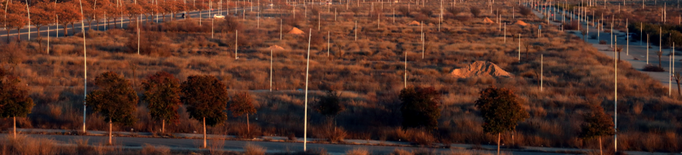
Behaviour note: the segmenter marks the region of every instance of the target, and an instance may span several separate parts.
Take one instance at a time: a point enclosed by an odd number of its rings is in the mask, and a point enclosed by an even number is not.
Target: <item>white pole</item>
[[[518,59],[520,63],[521,57],[521,35],[519,32],[518,41]]]
[[[543,61],[544,63],[543,58],[543,54],[541,54],[541,69],[540,74],[541,72],[540,79],[540,89],[542,93],[543,90],[543,68],[544,64]]]
[[[405,61],[404,60],[405,65],[404,70],[404,87],[407,88],[407,51],[404,51],[404,55],[405,55],[404,59]]]
[[[425,47],[424,40],[425,40],[424,37],[423,27],[423,23],[422,21],[420,25],[421,27],[421,33],[422,49],[422,59],[424,59],[425,55],[425,50],[424,45]]]
[[[310,45],[312,29],[310,29],[309,32],[309,36],[308,53],[307,58],[306,75],[305,94],[305,106],[304,111],[305,109],[304,116],[304,151],[306,151],[307,145],[307,113],[308,95],[308,83],[309,71],[310,53]]]
[[[618,84],[617,79],[618,74],[617,69],[618,64],[617,51],[615,47],[614,49],[614,62],[615,60],[614,67],[615,72],[614,75],[614,151],[617,152],[617,87],[618,89],[617,84]]]
[[[31,21],[30,17],[29,2],[30,1],[26,0],[26,4],[28,16],[28,40],[32,39],[31,38],[31,24],[30,19]],[[20,32],[18,32],[18,35],[20,35]]]
[[[330,54],[330,46],[331,48],[330,41],[330,31],[328,31],[328,51],[327,55],[329,58]]]
[[[238,30],[235,30],[235,59],[238,59]]]
[[[270,92],[272,92],[272,84],[273,78],[272,80],[273,74],[272,75],[273,71],[273,49],[271,49],[270,58],[271,59],[270,64]]]
[[[138,20],[136,23],[137,27],[136,25],[137,29],[137,43],[138,41],[137,50],[137,54],[140,55],[140,34],[139,21],[139,17]]]
[[[506,22],[504,25],[504,43],[506,43]]]
[[[87,96],[87,61],[86,42],[86,38],[85,36],[83,37],[84,63],[84,95],[83,108],[84,106],[83,113],[83,131],[85,134],[86,130],[86,111],[87,107],[86,100],[85,100]],[[81,11],[81,30],[83,34],[85,35],[84,26],[84,20],[83,11],[82,2],[83,1],[79,0],[79,3]]]
[[[47,33],[47,46],[46,53],[49,54],[50,47],[49,49],[50,45],[50,26],[47,26],[47,30],[48,28]]]
[[[358,30],[357,21],[355,21],[355,32],[354,30],[355,36],[355,41],[357,41],[357,32]]]
[[[283,21],[280,17],[280,38],[278,39],[282,40],[282,29]]]

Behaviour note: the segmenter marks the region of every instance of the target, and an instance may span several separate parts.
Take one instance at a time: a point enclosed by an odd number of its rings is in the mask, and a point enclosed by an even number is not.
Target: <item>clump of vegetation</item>
[[[515,130],[518,123],[523,121],[529,117],[529,114],[523,109],[521,100],[511,90],[504,88],[489,87],[481,91],[479,99],[476,102],[476,107],[480,110],[484,120],[483,129],[484,132],[494,134],[498,134],[498,138],[497,142],[498,148],[498,154],[500,150],[500,138],[502,132],[511,131]]]
[[[424,127],[428,129],[437,129],[438,125],[438,120],[440,117],[440,94],[432,87],[425,88],[419,87],[408,87],[410,88],[403,89],[400,94],[401,106],[401,110],[403,118],[403,127],[408,128],[415,128]]]

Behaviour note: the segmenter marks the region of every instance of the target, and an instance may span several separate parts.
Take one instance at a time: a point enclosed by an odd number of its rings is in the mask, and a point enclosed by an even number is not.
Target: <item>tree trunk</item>
[[[17,31],[17,38],[16,36],[17,40],[17,41],[21,41],[21,36],[20,29],[22,28],[18,28]]]
[[[247,112],[246,116],[247,120],[247,133],[250,137],[250,130],[249,119],[249,115]]]
[[[112,145],[112,120],[110,117],[109,124],[109,139],[108,142],[109,140],[109,145]]]
[[[207,141],[206,130],[206,126],[205,117],[203,117],[203,148],[207,148]]]
[[[500,139],[501,133],[498,133],[497,149],[497,155],[500,155]]]
[[[6,39],[7,37],[7,43],[9,44],[11,39],[10,38],[10,29],[6,29],[7,33],[6,32],[7,36]]]
[[[63,28],[64,32],[64,35],[65,37],[68,36],[68,29],[67,31],[68,27],[68,24],[64,23],[66,24],[62,24],[64,25],[64,30]]]
[[[658,58],[658,67],[660,68],[664,68],[662,67],[663,65],[661,63],[661,56],[659,53]]]
[[[13,117],[13,133],[15,140],[17,135],[16,126],[16,117]]]
[[[681,78],[676,76],[675,79],[675,80],[677,83],[677,96],[682,96],[682,92],[680,92],[680,79],[678,78]],[[679,76],[679,74],[677,75]]]
[[[37,33],[39,39],[41,37],[40,30],[41,26],[39,25],[35,25],[36,29],[37,27]]]
[[[600,155],[602,155],[602,141],[600,136],[599,139],[599,145],[600,151]]]

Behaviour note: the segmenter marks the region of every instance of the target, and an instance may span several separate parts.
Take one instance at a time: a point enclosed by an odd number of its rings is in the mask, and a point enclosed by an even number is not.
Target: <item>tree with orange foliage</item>
[[[40,39],[41,35],[40,32],[40,28],[51,23],[52,23],[53,20],[55,16],[54,15],[54,8],[52,4],[52,3],[51,3],[43,1],[37,3],[30,7],[32,17],[31,18],[31,25],[36,27],[38,30],[38,36]]]
[[[59,17],[59,24],[62,24],[64,28],[64,36],[68,36],[68,32],[67,28],[70,23],[73,30],[74,28],[73,23],[80,20],[81,18],[81,14],[79,9],[79,5],[78,3],[70,2],[65,2],[63,3],[57,3],[57,14]]]
[[[129,19],[129,24],[133,24],[133,22],[138,22],[138,21],[136,17],[138,17],[146,11],[142,10],[144,9],[141,5],[132,3],[125,4],[126,14]]]
[[[18,31],[26,25],[28,21],[26,14],[27,14],[26,10],[24,5],[20,3],[11,3],[11,1],[7,7],[6,17],[3,16],[5,24],[7,27],[6,32],[7,30],[7,38],[8,38],[7,42],[9,43],[9,38],[10,30],[14,29]],[[20,35],[17,35],[17,39],[21,39]]]

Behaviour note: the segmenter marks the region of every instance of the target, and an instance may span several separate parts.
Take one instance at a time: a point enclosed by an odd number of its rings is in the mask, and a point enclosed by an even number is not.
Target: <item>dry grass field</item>
[[[525,108],[532,116],[517,127],[512,143],[512,133],[504,133],[502,142],[508,146],[536,146],[597,148],[597,140],[583,140],[578,137],[583,114],[589,112],[589,104],[600,104],[609,114],[613,115],[614,61],[571,34],[565,33],[532,15],[524,16],[519,13],[519,6],[509,3],[495,7],[506,27],[506,41],[498,23],[483,23],[485,17],[496,21],[495,14],[481,3],[458,3],[454,9],[462,11],[457,16],[444,9],[442,26],[438,24],[439,9],[435,1],[423,7],[412,5],[408,17],[402,14],[399,7],[379,4],[349,7],[341,6],[309,8],[307,18],[303,16],[303,8],[299,8],[295,18],[287,13],[281,19],[279,14],[288,10],[267,9],[261,14],[266,16],[257,21],[255,12],[247,12],[246,21],[239,17],[230,17],[226,20],[215,20],[215,35],[211,37],[210,20],[204,19],[200,27],[196,19],[180,20],[160,24],[142,23],[141,54],[137,54],[137,39],[135,28],[109,30],[105,32],[87,32],[87,58],[88,90],[92,90],[94,77],[104,72],[113,71],[129,79],[142,98],[141,80],[159,71],[167,71],[183,81],[190,75],[214,75],[226,84],[231,95],[238,91],[251,90],[258,112],[251,117],[252,135],[246,134],[245,119],[230,117],[227,122],[208,129],[210,134],[229,134],[244,137],[268,135],[303,137],[304,92],[296,90],[304,88],[308,32],[312,29],[310,57],[310,87],[313,105],[322,85],[330,85],[343,90],[342,97],[346,110],[336,117],[341,134],[328,127],[324,116],[311,110],[309,114],[312,137],[322,138],[361,139],[408,141],[423,145],[442,143],[495,144],[496,136],[482,133],[483,120],[474,104],[481,90],[492,85],[511,89],[525,101]],[[20,128],[80,129],[82,124],[83,80],[83,68],[82,34],[75,36],[52,38],[50,54],[44,50],[45,42],[27,41],[4,44],[0,51],[0,57],[4,68],[13,70],[29,88],[36,105],[29,117],[20,120]],[[682,151],[682,103],[679,95],[667,96],[665,87],[623,61],[618,64],[618,125],[619,149],[630,150],[676,152]],[[408,85],[435,87],[442,95],[442,110],[438,130],[401,129],[399,92],[404,86],[403,79],[405,54],[407,58]],[[512,74],[512,78],[492,78],[486,77],[454,78],[448,73],[475,61],[491,61]],[[133,126],[115,126],[115,131],[133,129],[142,132],[160,132],[160,122],[152,122],[143,101],[136,112],[139,119]],[[189,133],[201,130],[201,123],[190,118],[184,108],[180,108],[181,121],[166,126],[167,131]],[[106,130],[108,126],[98,114],[88,114],[88,128],[92,130]],[[281,46],[284,50],[273,50],[273,91],[269,92],[270,47],[274,45]],[[415,20],[424,21],[425,53],[422,54],[421,27],[408,24]],[[540,90],[540,55],[544,56],[543,91]],[[612,150],[613,138],[604,138],[604,150]],[[238,34],[239,59],[235,59],[235,29]],[[294,26],[304,31],[304,35],[287,34]],[[474,7],[481,7],[481,15],[474,17],[469,11]],[[11,121],[0,121],[0,128],[11,128]],[[530,24],[533,28],[514,24],[518,19]],[[280,18],[283,22],[283,38],[279,39]],[[536,29],[539,23],[543,28],[539,38]],[[521,33],[521,59],[517,53]],[[356,42],[354,28],[355,20],[358,26]],[[393,8],[397,17],[393,23]],[[339,11],[335,22],[334,10]],[[327,33],[331,36],[328,48]],[[512,18],[512,6],[516,12]]]

